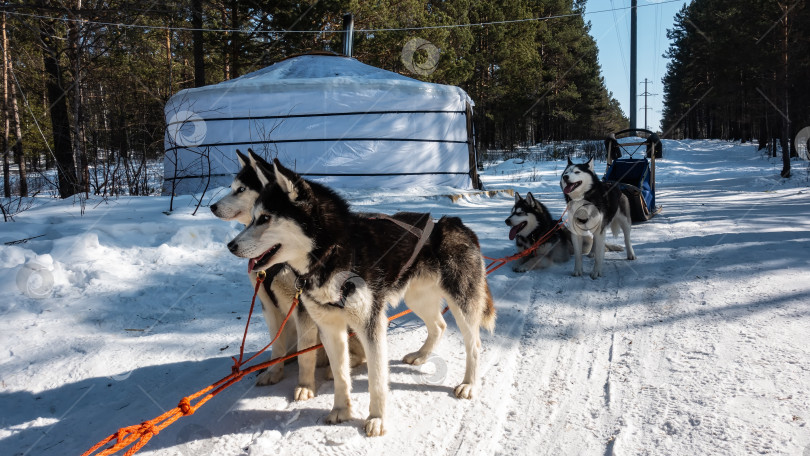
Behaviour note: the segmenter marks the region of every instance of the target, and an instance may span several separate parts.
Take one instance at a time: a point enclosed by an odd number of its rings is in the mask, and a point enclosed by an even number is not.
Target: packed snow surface
[[[292,401],[298,366],[288,364],[282,383],[256,388],[253,374],[153,438],[140,453],[146,455],[392,454],[669,455],[810,454],[810,210],[810,187],[806,162],[794,162],[794,178],[779,178],[780,163],[757,152],[753,145],[711,141],[664,141],[664,159],[658,162],[656,196],[664,211],[647,223],[634,225],[632,237],[638,259],[630,262],[619,252],[607,252],[602,278],[572,277],[573,262],[519,275],[506,266],[488,277],[499,313],[495,333],[483,333],[480,395],[472,401],[455,399],[452,392],[464,373],[464,348],[453,318],[431,362],[417,368],[399,360],[422,343],[427,332],[416,317],[407,317],[390,327],[390,390],[386,436],[368,439],[361,428],[369,403],[366,365],[353,369],[354,420],[336,426],[323,423],[333,401],[333,386],[319,369],[317,397],[305,402]],[[77,201],[44,199],[0,228],[0,243],[42,235],[25,243],[0,246],[0,451],[2,455],[78,455],[120,427],[138,424],[174,407],[181,398],[227,375],[238,349],[251,297],[245,262],[231,255],[224,244],[240,231],[239,225],[218,220],[203,206],[194,217],[192,197],[175,199],[176,211],[167,214],[168,198],[125,197],[88,200],[84,216]],[[398,196],[382,193],[348,194],[356,210],[391,213],[404,210],[459,216],[479,235],[484,255],[499,257],[515,252],[504,223],[514,201],[510,195],[474,196],[453,203],[445,197]],[[531,191],[558,217],[565,205],[557,182],[565,162],[523,162],[512,160],[491,165],[483,174],[487,188]],[[269,338],[260,312],[253,320],[246,350],[258,350]]]

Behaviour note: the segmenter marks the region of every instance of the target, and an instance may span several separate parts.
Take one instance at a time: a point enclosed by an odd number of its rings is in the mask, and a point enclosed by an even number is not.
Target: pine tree
[[[775,157],[776,144],[781,144],[783,152],[783,177],[790,175],[790,153],[796,146],[789,144],[800,128],[810,122],[807,91],[803,87],[810,64],[809,46],[803,32],[810,23],[810,13],[804,1],[791,2],[766,0],[694,0],[676,15],[674,27],[667,32],[672,44],[665,56],[671,59],[664,81],[665,101],[664,125],[667,132],[674,137],[735,139],[747,140],[758,137],[761,147],[769,145]]]

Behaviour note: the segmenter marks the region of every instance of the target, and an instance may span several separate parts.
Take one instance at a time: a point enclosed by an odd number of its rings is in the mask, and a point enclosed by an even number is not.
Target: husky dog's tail
[[[455,318],[463,317],[468,323],[494,331],[496,313],[491,292],[487,281],[485,263],[482,255],[478,238],[474,232],[462,223],[461,218],[444,216],[436,223],[431,236],[431,244],[435,250],[435,255],[439,265],[440,285],[462,313]]]
[[[494,301],[488,284],[485,279],[486,304],[483,313],[481,322],[481,326],[491,332],[494,332],[496,316],[496,310],[494,306]]]
[[[631,220],[631,211],[629,199],[626,195],[622,193],[619,200],[619,206],[618,210],[628,221]],[[618,235],[621,225],[615,217],[611,222],[610,226],[613,237],[615,237]],[[624,251],[620,248],[615,250],[611,248],[609,244],[606,244],[607,251]]]

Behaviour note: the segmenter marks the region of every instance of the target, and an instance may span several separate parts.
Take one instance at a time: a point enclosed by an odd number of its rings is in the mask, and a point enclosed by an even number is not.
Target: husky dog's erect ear
[[[515,203],[517,203],[522,199],[519,193],[517,192],[515,192]]]
[[[567,166],[569,166],[573,165],[573,163],[570,157],[571,156],[567,157]]]
[[[526,199],[531,206],[536,206],[537,204],[538,203],[530,191],[527,195]]]
[[[248,150],[250,157],[250,163],[256,172],[262,186],[267,186],[275,182],[275,175],[272,166],[250,149]]]
[[[267,161],[258,154],[254,152],[251,148],[247,148],[248,152],[251,158],[251,163],[255,162],[262,166],[265,170],[270,171],[270,174],[272,174],[273,165]]]
[[[592,157],[588,162],[588,168],[592,171],[594,171],[594,160]]]
[[[249,165],[250,161],[249,157],[245,156],[239,149],[236,149],[237,158],[239,163],[240,167],[243,168]],[[248,150],[250,152],[251,152],[249,148]]]
[[[299,175],[283,166],[277,158],[273,161],[275,172],[275,178],[277,183],[285,193],[287,193],[289,199],[293,202],[304,200],[309,193],[309,186]]]

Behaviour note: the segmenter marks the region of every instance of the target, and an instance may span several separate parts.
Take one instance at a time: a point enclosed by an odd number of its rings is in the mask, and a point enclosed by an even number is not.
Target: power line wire
[[[662,22],[662,9],[660,5],[656,4],[655,19],[655,26],[654,51],[653,80],[657,81],[658,79],[657,72],[659,67],[659,63],[662,56],[659,52],[661,39],[661,32],[662,32],[660,27]]]
[[[619,50],[622,61],[622,68],[624,72],[626,78],[629,84],[629,79],[628,68],[626,60],[624,53],[624,47],[622,43],[620,32],[618,26],[618,20],[616,15],[616,11],[615,7],[614,0],[610,0],[611,4],[611,11],[613,16],[614,22],[614,27],[613,27],[616,32],[618,45]]]
[[[49,16],[18,12],[6,11],[7,15],[48,20],[68,22],[79,22],[85,24],[113,27],[178,31],[197,31],[223,33],[268,34],[298,33],[323,34],[343,33],[343,30],[249,30],[239,29],[176,27],[153,25],[144,25],[97,21],[74,18]],[[541,21],[626,10],[632,8],[628,6],[587,12],[581,12],[549,16],[521,19],[463,24],[442,25],[418,27],[392,28],[368,29],[355,29],[355,33],[370,33],[404,31],[413,31],[439,29],[460,28],[493,25],[502,25],[518,23]],[[653,4],[641,5],[637,8],[680,2],[684,0],[668,0]]]

